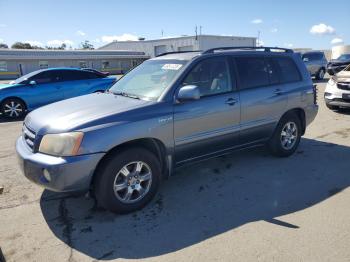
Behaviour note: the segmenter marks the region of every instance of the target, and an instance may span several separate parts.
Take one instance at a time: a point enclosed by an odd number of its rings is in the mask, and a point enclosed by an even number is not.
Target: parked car
[[[41,106],[68,98],[106,90],[117,80],[113,77],[108,77],[104,74],[82,69],[64,68],[53,68],[51,69],[38,70],[23,76],[14,81],[10,82],[10,84],[4,84],[0,85],[0,111],[3,116],[10,118],[19,118],[23,116],[26,111],[31,111]]]
[[[342,54],[336,59],[331,59],[327,66],[327,72],[331,75],[333,75],[341,71],[347,67],[349,64],[350,66],[350,54]]]
[[[331,78],[328,82],[325,91],[325,101],[326,105],[329,109],[334,110],[342,108],[350,108],[350,65],[349,65],[342,71],[341,71]]]
[[[117,213],[127,213],[141,208],[147,204],[156,193],[162,179],[170,176],[175,168],[185,164],[229,153],[234,150],[267,144],[271,153],[277,156],[286,157],[294,153],[306,128],[317,114],[316,92],[309,74],[300,56],[287,49],[282,49],[276,52],[270,48],[254,47],[237,48],[236,47],[210,49],[204,52],[184,52],[168,53],[146,61],[128,73],[111,87],[108,92],[83,96],[66,100],[40,108],[28,114],[24,121],[23,133],[16,142],[16,148],[22,170],[28,179],[50,190],[67,192],[92,190],[100,206]]]
[[[313,76],[318,80],[319,80],[323,79],[326,72],[326,68],[328,62],[323,52],[319,51],[312,51],[308,52],[302,53],[302,58],[311,76]]]

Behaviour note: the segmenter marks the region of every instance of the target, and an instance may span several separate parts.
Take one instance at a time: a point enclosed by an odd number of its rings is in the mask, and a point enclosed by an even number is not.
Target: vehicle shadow
[[[322,83],[327,83],[329,80],[329,78],[324,78],[319,80],[315,79],[312,79],[313,83],[317,84]]]
[[[4,117],[0,114],[0,123],[16,122],[19,122],[24,120],[25,116],[22,117],[17,119],[11,119]]]
[[[297,153],[288,158],[276,158],[271,156],[262,148],[238,152],[222,157],[191,165],[177,171],[174,177],[164,182],[160,192],[152,203],[142,210],[128,215],[116,215],[96,208],[93,200],[82,197],[71,197],[56,193],[44,191],[40,203],[43,215],[49,227],[56,236],[72,248],[95,259],[108,260],[119,258],[133,259],[153,257],[177,251],[218,235],[232,230],[247,223],[262,220],[292,230],[299,228],[299,224],[291,224],[278,217],[309,208],[349,187],[350,181],[348,159],[350,159],[350,147],[303,138]],[[326,165],[329,161],[333,165]]]

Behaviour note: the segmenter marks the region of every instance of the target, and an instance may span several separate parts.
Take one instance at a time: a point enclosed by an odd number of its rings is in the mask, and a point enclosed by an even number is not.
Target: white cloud
[[[265,43],[263,43],[265,42],[261,40],[257,40],[256,43],[257,46],[264,46]]]
[[[336,45],[343,44],[344,42],[342,38],[337,37],[333,39],[332,38],[331,44]]]
[[[259,24],[263,23],[263,20],[258,18],[253,20],[250,22],[254,24]]]
[[[0,27],[2,28],[7,27],[7,25],[2,23],[0,23]]]
[[[74,42],[70,40],[51,40],[47,42],[47,45],[50,46],[61,46],[63,43],[67,45],[68,46],[70,46],[74,44]]]
[[[97,38],[93,40],[93,42],[100,43],[102,41],[98,38]]]
[[[292,48],[294,45],[291,43],[285,43],[284,46],[286,46],[288,48]]]
[[[328,35],[333,34],[335,33],[335,29],[331,26],[327,25],[323,23],[321,23],[317,25],[313,25],[310,30],[311,35],[312,34],[319,35]]]
[[[107,36],[109,35],[102,36],[102,42],[107,43],[115,41],[138,41],[138,36],[132,35],[133,34],[124,33],[126,34],[118,35],[113,35]]]
[[[32,46],[36,46],[43,47],[43,43],[40,42],[35,40],[28,40],[24,41],[24,43],[28,43]]]
[[[277,33],[278,31],[278,29],[276,28],[271,28],[270,31],[272,33]]]
[[[75,33],[80,36],[85,36],[86,34],[86,33],[80,30],[79,30]]]
[[[0,38],[0,43],[3,43],[4,41],[4,40]]]

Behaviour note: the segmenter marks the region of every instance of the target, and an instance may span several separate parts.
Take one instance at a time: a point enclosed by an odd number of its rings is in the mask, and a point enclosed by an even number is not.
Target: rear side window
[[[277,63],[275,64],[279,67],[280,75],[280,82],[283,83],[287,83],[300,81],[301,79],[300,73],[297,67],[292,59],[287,57],[280,57],[276,58],[273,58],[273,60]]]
[[[268,68],[265,62],[264,57],[237,57],[236,60],[237,70],[239,75],[240,83],[240,88],[243,89],[269,85],[269,81]]]
[[[59,81],[71,81],[89,79],[94,79],[99,77],[95,74],[96,73],[76,70],[61,70],[63,71],[59,71],[58,74]]]

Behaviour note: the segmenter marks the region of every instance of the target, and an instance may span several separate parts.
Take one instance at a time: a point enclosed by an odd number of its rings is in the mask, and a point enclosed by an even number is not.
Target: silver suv
[[[325,75],[328,62],[323,52],[319,51],[309,51],[311,52],[306,52],[302,54],[302,58],[305,63],[308,70],[311,76],[314,76],[317,80],[321,80],[323,79]]]
[[[30,113],[24,120],[23,132],[16,142],[16,148],[25,177],[49,190],[66,192],[91,190],[101,206],[114,212],[125,213],[139,209],[146,205],[156,194],[161,180],[171,175],[174,169],[185,164],[225,154],[238,149],[267,145],[271,153],[277,156],[286,157],[294,153],[307,126],[315,117],[317,113],[316,92],[309,74],[300,56],[289,49],[258,47],[223,47],[205,51],[168,53],[146,61],[127,74],[112,86],[108,92],[92,94],[66,100],[42,107]]]

